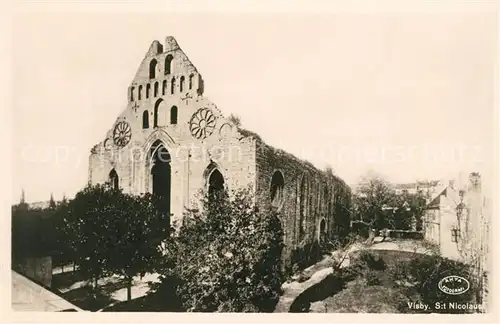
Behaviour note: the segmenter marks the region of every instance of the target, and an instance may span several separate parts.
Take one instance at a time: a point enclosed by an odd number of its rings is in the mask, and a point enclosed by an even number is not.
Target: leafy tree
[[[395,195],[393,204],[396,208],[394,212],[394,228],[404,230],[411,230],[415,222],[422,218],[424,213],[424,208],[426,204],[426,201],[424,197],[421,193],[412,194],[404,191],[402,195]]]
[[[388,182],[378,175],[371,175],[362,179],[357,188],[353,198],[355,218],[369,227],[369,235],[368,242],[372,243],[375,236],[375,232],[378,230],[389,227],[389,228],[393,227],[394,217],[393,210],[386,208],[394,205],[395,199],[395,194]]]
[[[107,239],[110,248],[108,257],[106,261],[108,270],[113,273],[124,276],[128,282],[127,299],[131,300],[131,292],[132,278],[137,275],[143,276],[148,272],[152,271],[162,257],[162,252],[159,245],[166,239],[170,232],[168,219],[158,211],[155,199],[150,193],[140,196],[134,196],[118,194],[121,199],[118,199],[115,208],[115,213],[108,220],[108,229],[110,234]]]
[[[248,190],[239,190],[230,197],[226,191],[220,192],[210,197],[204,196],[201,210],[188,210],[177,237],[173,238],[167,244],[165,264],[161,273],[162,282],[157,292],[169,297],[174,289],[185,311],[217,312],[272,311],[280,295],[282,282],[281,263],[281,254],[283,246],[283,235],[280,220],[272,210],[259,210],[254,206]],[[165,304],[170,301],[165,296]]]
[[[90,185],[76,194],[75,198],[68,203],[62,203],[58,211],[62,216],[60,229],[63,234],[62,240],[69,246],[73,260],[83,274],[94,280],[94,286],[96,290],[98,278],[110,274],[119,274],[124,276],[128,282],[128,299],[131,299],[131,280],[134,275],[141,274],[151,271],[154,267],[154,261],[160,258],[159,242],[168,235],[169,229],[165,222],[165,217],[157,211],[153,197],[148,194],[140,197],[123,194],[120,190],[116,190],[107,185]]]

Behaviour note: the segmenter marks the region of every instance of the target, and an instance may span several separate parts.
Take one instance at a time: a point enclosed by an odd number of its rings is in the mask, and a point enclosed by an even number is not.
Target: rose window
[[[194,113],[190,122],[190,130],[193,136],[198,139],[204,139],[211,135],[215,128],[215,122],[216,118],[212,112],[212,111],[207,108],[203,108]]]
[[[130,125],[126,122],[124,121],[120,121],[115,127],[113,133],[113,138],[114,142],[117,146],[122,147],[126,146],[129,142],[131,138],[131,129]]]

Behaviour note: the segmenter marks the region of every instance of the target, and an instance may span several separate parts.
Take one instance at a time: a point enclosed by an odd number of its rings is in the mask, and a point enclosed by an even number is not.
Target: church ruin
[[[200,190],[231,190],[250,186],[254,192],[256,205],[275,207],[279,211],[284,232],[285,245],[288,252],[299,246],[333,236],[349,228],[350,188],[340,179],[330,172],[319,170],[311,164],[283,151],[265,144],[257,134],[243,129],[232,120],[227,118],[204,94],[204,82],[200,73],[187,57],[173,37],[167,37],[165,44],[153,41],[128,89],[126,106],[101,141],[91,151],[89,162],[89,180],[91,184],[109,182],[127,193],[138,194],[149,192],[163,197],[166,202],[165,208],[172,214],[172,221],[181,220],[185,208],[190,206]]]

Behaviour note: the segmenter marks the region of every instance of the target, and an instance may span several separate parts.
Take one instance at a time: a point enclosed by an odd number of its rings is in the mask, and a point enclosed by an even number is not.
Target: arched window
[[[148,110],[145,110],[143,113],[143,129],[148,129],[149,127],[149,114]]]
[[[159,86],[158,82],[155,82],[154,87],[154,97],[157,97],[158,95],[158,90]]]
[[[194,74],[190,74],[189,77],[189,90],[191,90],[193,85],[193,82]]]
[[[154,110],[154,127],[158,127],[165,126],[166,120],[166,111],[165,102],[161,99],[160,99],[156,102]]]
[[[143,87],[142,85],[139,85],[138,96],[138,100],[141,100]]]
[[[176,106],[172,106],[170,112],[170,124],[177,124],[177,113],[178,111]]]
[[[149,83],[146,85],[146,98],[149,98],[150,92],[151,91],[151,87]]]
[[[180,78],[180,92],[182,93],[184,89],[185,78],[186,77],[182,76]]]
[[[117,172],[114,170],[116,169],[112,169],[109,174],[109,182],[113,189],[119,189],[119,178]]]
[[[149,68],[149,77],[150,79],[154,79],[156,75],[157,60],[156,59],[152,59],[154,60],[151,60]]]
[[[165,61],[165,74],[170,74],[172,71],[171,67],[173,58],[174,57],[170,54],[166,56]]]
[[[275,171],[271,179],[271,188],[270,186],[271,202],[272,206],[277,208],[281,208],[283,202],[284,194],[284,178],[281,172],[279,171]]]
[[[130,101],[133,102],[134,100],[134,95],[135,87],[132,86],[130,89]]]
[[[162,95],[165,95],[167,90],[167,80],[164,80],[162,86]]]
[[[171,81],[171,94],[174,94],[175,90],[175,83],[176,81],[174,76]]]

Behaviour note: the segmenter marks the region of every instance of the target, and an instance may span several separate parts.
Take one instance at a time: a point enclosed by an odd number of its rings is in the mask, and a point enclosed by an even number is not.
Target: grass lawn
[[[414,253],[401,251],[371,250],[370,252],[357,251],[350,256],[351,264],[337,273],[333,273],[318,284],[303,292],[296,300],[290,309],[291,312],[366,313],[425,313],[438,312],[452,313],[456,311],[435,311],[434,302],[472,302],[472,292],[458,296],[446,295],[439,291],[436,283],[442,278],[449,274],[462,275],[452,261],[440,261],[429,256],[420,255],[416,258]],[[421,302],[430,306],[426,311],[410,308],[408,302]],[[434,272],[437,262],[439,271],[431,276],[430,272]],[[427,283],[429,276],[431,280]]]

